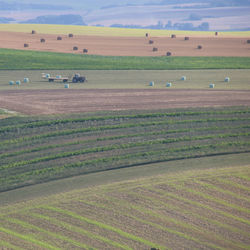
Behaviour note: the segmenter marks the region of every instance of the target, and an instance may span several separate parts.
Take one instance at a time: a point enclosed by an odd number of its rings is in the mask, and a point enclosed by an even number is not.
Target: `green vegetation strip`
[[[0,146],[3,145],[15,144],[21,142],[34,140],[53,137],[71,135],[81,133],[109,130],[118,129],[122,129],[140,127],[156,126],[160,125],[171,124],[179,124],[198,123],[202,123],[223,122],[246,121],[250,121],[250,120],[249,116],[245,118],[211,118],[192,120],[180,120],[176,121],[172,120],[158,121],[149,122],[133,123],[127,123],[115,125],[100,126],[98,127],[93,126],[85,128],[72,129],[64,130],[42,134],[31,136],[18,138],[16,139],[4,140],[0,142]]]
[[[152,140],[144,142],[139,142],[123,144],[100,147],[85,149],[74,151],[56,154],[56,155],[41,157],[26,161],[23,161],[11,163],[6,165],[0,166],[0,171],[4,169],[8,169],[36,163],[48,161],[57,159],[70,157],[80,155],[91,153],[103,152],[118,149],[125,149],[144,146],[150,145],[151,146],[158,144],[164,144],[180,142],[186,141],[193,141],[204,140],[220,138],[220,139],[224,138],[243,137],[250,136],[250,132],[248,133],[225,134],[218,134],[214,135],[202,136],[187,137],[187,136],[183,137],[167,139],[162,139]]]
[[[217,110],[211,111],[188,111],[168,113],[151,113],[145,114],[123,115],[113,115],[99,116],[79,118],[58,119],[56,120],[34,121],[28,121],[23,124],[22,122],[18,121],[18,124],[6,126],[2,126],[2,128],[0,124],[0,133],[3,132],[11,131],[12,130],[16,131],[17,128],[32,128],[39,127],[56,125],[70,123],[79,123],[90,121],[102,121],[107,120],[130,119],[140,119],[155,118],[174,117],[189,116],[212,115],[226,115],[235,114],[233,115],[240,114],[249,114],[250,110],[246,109],[247,110],[225,110],[215,111]],[[11,120],[11,123],[13,123],[13,120]]]
[[[79,140],[71,142],[58,144],[48,145],[29,149],[8,153],[4,153],[0,155],[0,159],[16,156],[28,153],[32,153],[50,149],[60,148],[68,146],[78,145],[91,143],[96,142],[114,140],[126,138],[147,137],[145,136],[155,135],[159,135],[176,134],[181,133],[188,132],[209,131],[224,130],[226,131],[234,129],[243,129],[250,128],[250,125],[244,125],[246,126],[225,127],[205,127],[192,129],[192,128],[185,129],[171,130],[166,130],[155,132],[148,132],[133,134],[120,135],[114,136],[100,137],[96,139],[83,140]],[[244,133],[247,134],[249,133]]]
[[[0,179],[2,190],[0,191],[5,191],[13,188],[13,184],[15,188],[25,186],[25,180],[34,179],[36,183],[44,182],[46,181],[53,180],[67,176],[72,176],[72,170],[78,168],[78,174],[84,174],[108,170],[116,169],[161,162],[194,158],[201,157],[205,157],[209,156],[230,154],[250,152],[249,150],[233,151],[228,151],[216,152],[217,150],[221,150],[231,146],[250,146],[250,141],[249,143],[241,142],[230,142],[226,143],[214,144],[206,145],[202,145],[168,149],[160,151],[153,151],[108,157],[67,164],[58,166],[48,167],[41,169],[27,171],[21,174],[17,175],[12,175],[8,177],[9,178],[4,177]],[[178,156],[167,155],[172,152],[179,153],[183,153],[187,152],[187,155],[183,154],[179,154]],[[210,149],[215,150],[215,153],[207,152],[200,152],[198,151]],[[128,160],[129,162],[124,163],[123,160]],[[70,173],[66,170],[71,170]],[[2,184],[7,184],[7,187]],[[141,158],[138,162],[138,160],[141,156]]]
[[[70,70],[103,70],[155,70],[178,69],[250,69],[250,57],[126,57],[116,56],[118,57],[106,56],[82,55],[59,53],[45,52],[4,49],[0,49],[0,70],[36,69],[53,70],[51,69]]]
[[[43,205],[42,208],[54,211],[71,217],[85,222],[89,224],[91,224],[104,229],[112,231],[118,234],[123,237],[125,237],[134,241],[136,241],[151,247],[157,247],[161,249],[165,249],[165,247],[152,242],[140,237],[126,232],[120,229],[104,223],[82,216],[78,215],[78,214],[68,210],[62,209],[57,207],[47,206]]]

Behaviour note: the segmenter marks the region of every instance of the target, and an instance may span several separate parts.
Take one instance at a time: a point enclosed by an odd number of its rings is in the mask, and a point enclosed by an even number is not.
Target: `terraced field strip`
[[[25,245],[27,250],[37,246],[54,249],[58,248],[63,249],[78,247],[89,249],[101,248],[116,249],[144,249],[156,247],[162,249],[180,249],[184,248],[195,249],[207,248],[212,249],[250,249],[250,239],[249,235],[250,225],[249,209],[250,205],[250,182],[246,180],[247,185],[243,186],[239,175],[250,178],[250,166],[240,166],[213,169],[185,171],[140,179],[93,187],[74,191],[49,197],[0,208],[0,227],[4,237],[0,244],[18,249]]]
[[[192,36],[192,35],[199,36],[214,36],[214,32],[200,31],[183,31],[173,30],[175,31],[167,30],[153,30],[139,29],[117,28],[104,27],[86,26],[60,25],[35,24],[34,24],[0,24],[0,31],[22,32],[29,33],[33,30],[35,30],[39,33],[48,34],[64,34],[68,35],[69,33],[73,33],[76,35],[86,35],[109,36],[132,36],[136,37],[141,36],[145,37],[145,33],[149,32],[153,36],[169,36],[174,33],[178,35],[182,35],[183,36],[187,35]],[[246,37],[250,36],[250,32],[246,31],[244,32],[220,32],[220,36],[241,36]]]
[[[0,148],[1,152],[0,159],[0,192],[24,186],[77,175],[153,163],[210,156],[250,152],[249,133],[250,110],[246,107],[236,108],[204,109],[198,110],[190,109],[175,111],[148,112],[135,111],[128,115],[122,112],[109,113],[97,116],[93,114],[88,116],[84,115],[77,117],[61,116],[54,118],[49,116],[41,118],[35,117],[13,117],[5,120],[0,125]]]

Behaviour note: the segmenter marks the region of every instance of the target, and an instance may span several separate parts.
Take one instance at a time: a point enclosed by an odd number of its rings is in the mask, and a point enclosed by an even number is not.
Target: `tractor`
[[[86,77],[84,76],[79,75],[81,74],[75,74],[72,79],[73,84],[74,83],[78,83],[78,82],[82,83],[86,81]]]

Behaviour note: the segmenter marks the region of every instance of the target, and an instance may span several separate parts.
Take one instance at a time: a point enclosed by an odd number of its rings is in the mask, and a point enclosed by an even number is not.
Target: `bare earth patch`
[[[213,36],[209,37],[204,37],[190,36],[189,40],[185,41],[183,35],[173,39],[169,37],[152,37],[148,38],[144,37],[123,37],[101,36],[83,36],[77,35],[72,38],[67,37],[66,35],[60,35],[62,40],[57,40],[58,35],[44,34],[35,34],[15,32],[6,32],[0,31],[0,48],[20,49],[28,50],[45,51],[69,53],[83,54],[83,49],[88,49],[88,54],[118,56],[165,56],[167,52],[171,52],[173,56],[227,56],[250,57],[250,47],[247,43],[247,38],[237,37],[217,37]],[[153,45],[148,43],[150,39],[154,41]],[[153,52],[153,47],[157,47],[158,51]],[[39,39],[44,38],[45,42],[41,43]],[[78,50],[74,51],[72,47],[77,46]],[[202,49],[197,49],[198,45],[202,45]],[[28,44],[28,47],[24,48],[24,43]]]
[[[194,90],[172,89],[170,90],[156,89],[96,89],[74,90],[64,89],[62,90],[8,90],[0,92],[0,106],[4,108],[27,114],[52,114],[73,113],[88,112],[106,110],[114,111],[115,110],[137,110],[175,108],[194,107],[238,106],[250,106],[250,91],[242,90]]]

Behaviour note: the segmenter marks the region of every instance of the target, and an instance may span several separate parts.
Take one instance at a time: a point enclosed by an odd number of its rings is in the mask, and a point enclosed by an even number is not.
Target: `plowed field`
[[[250,106],[250,91],[244,90],[224,91],[226,90],[191,90],[175,89],[171,90],[155,89],[151,90],[141,89],[97,89],[75,90],[70,90],[11,90],[1,91],[0,96],[0,106],[6,109],[15,111],[26,114],[55,114],[88,112],[106,110],[114,111],[115,110],[146,110],[170,108],[199,107],[234,106]]]

